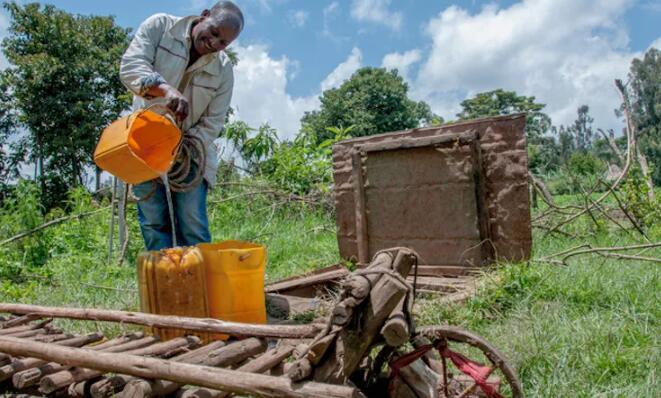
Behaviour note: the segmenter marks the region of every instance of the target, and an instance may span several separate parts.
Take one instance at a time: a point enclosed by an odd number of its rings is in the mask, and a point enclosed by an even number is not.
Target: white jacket
[[[165,103],[163,98],[150,99],[142,97],[145,81],[160,77],[183,94],[189,101],[189,114],[181,126],[183,131],[201,138],[205,145],[207,153],[204,177],[210,187],[215,184],[218,165],[217,149],[214,141],[223,129],[226,115],[230,104],[233,86],[233,69],[228,57],[223,52],[204,55],[187,69],[191,39],[190,34],[192,23],[197,17],[177,17],[165,14],[156,14],[144,21],[138,29],[130,45],[121,60],[120,77],[124,85],[135,94],[133,104],[134,111],[156,103]]]

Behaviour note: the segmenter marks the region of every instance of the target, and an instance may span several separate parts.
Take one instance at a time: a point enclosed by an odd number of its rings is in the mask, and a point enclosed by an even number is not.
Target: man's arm
[[[154,70],[154,63],[157,49],[161,39],[165,32],[166,23],[164,14],[157,14],[150,17],[141,24],[122,58],[120,68],[120,79],[127,88],[135,94],[149,99],[159,97],[167,99],[167,106],[174,112],[179,120],[184,120],[188,113],[188,102],[178,90],[168,84],[162,76]]]

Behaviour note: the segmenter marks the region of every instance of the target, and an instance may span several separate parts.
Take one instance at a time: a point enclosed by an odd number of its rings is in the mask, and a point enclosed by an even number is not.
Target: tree
[[[551,118],[542,111],[546,104],[535,103],[535,96],[526,97],[517,95],[516,92],[499,89],[488,92],[479,93],[473,98],[464,100],[461,104],[462,111],[456,115],[461,120],[466,120],[484,117],[507,115],[517,113],[526,113],[526,135],[528,139],[528,144],[536,144],[538,140],[548,132],[551,126]]]
[[[129,41],[129,30],[117,26],[112,17],[72,15],[49,5],[42,7],[36,3],[22,5],[12,2],[4,5],[11,18],[8,37],[2,43],[3,50],[11,64],[7,72],[7,79],[21,125],[27,130],[27,134],[18,141],[14,151],[25,156],[23,160],[37,163],[37,173],[41,183],[43,197],[48,198],[44,204],[48,208],[62,199],[61,194],[73,186],[81,184],[86,166],[92,165],[92,152],[102,129],[112,121],[128,106],[129,97],[118,76],[119,60]]]
[[[517,113],[526,113],[526,124],[525,131],[527,139],[529,158],[529,168],[536,173],[545,173],[558,167],[560,150],[552,137],[545,136],[551,127],[551,119],[541,110],[546,106],[535,102],[535,97],[520,96],[515,92],[499,89],[488,92],[479,93],[474,97],[461,102],[462,111],[456,115],[461,120],[467,120],[479,118],[506,115]]]
[[[16,125],[15,114],[12,107],[11,97],[6,80],[5,73],[0,70],[0,199],[4,197],[7,187],[8,180],[12,177],[12,160],[6,148],[8,144],[8,140],[14,131]]]
[[[554,131],[558,136],[560,151],[560,156],[562,164],[567,164],[572,154],[576,149],[575,140],[572,132],[568,129],[561,125],[559,129],[553,128]]]
[[[589,114],[589,109],[588,105],[582,105],[577,110],[577,118],[568,130],[574,134],[577,149],[585,154],[592,146],[593,136],[594,134],[592,126],[594,120]]]
[[[333,134],[326,129],[332,127],[346,128],[352,125],[351,136],[365,136],[399,130],[414,128],[430,123],[435,116],[431,111],[429,106],[423,102],[416,102],[408,98],[408,86],[396,70],[387,70],[383,68],[364,67],[358,70],[351,77],[338,88],[330,89],[323,92],[320,98],[321,109],[311,112],[307,112],[302,119],[303,128],[316,134],[318,142],[331,138]]]
[[[641,59],[633,59],[629,74],[629,88],[628,92],[631,104],[633,120],[637,130],[640,148],[646,157],[652,164],[652,177],[656,186],[661,185],[661,50],[652,47]]]

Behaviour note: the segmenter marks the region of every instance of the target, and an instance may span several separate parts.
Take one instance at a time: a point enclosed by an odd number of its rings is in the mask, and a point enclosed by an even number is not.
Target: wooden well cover
[[[524,115],[513,115],[346,140],[334,145],[333,154],[338,239],[341,256],[365,264],[381,249],[399,246],[412,247],[419,255],[422,274],[460,273],[467,268],[491,264],[494,260],[517,261],[529,259],[531,246],[530,209],[528,190],[527,155],[524,131],[525,119]]]

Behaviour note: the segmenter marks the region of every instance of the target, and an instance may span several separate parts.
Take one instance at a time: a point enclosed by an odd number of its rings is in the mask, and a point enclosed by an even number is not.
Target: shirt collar
[[[188,46],[191,40],[191,30],[192,24],[199,18],[196,16],[190,16],[181,18],[170,28],[169,32],[172,37],[180,41]]]

